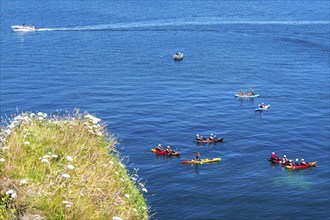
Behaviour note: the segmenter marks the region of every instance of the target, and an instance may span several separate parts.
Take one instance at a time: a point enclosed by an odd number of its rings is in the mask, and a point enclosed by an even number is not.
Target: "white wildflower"
[[[41,116],[44,118],[47,118],[48,115],[45,113]]]
[[[43,113],[42,112],[38,112],[37,115],[39,116],[43,116]]]
[[[21,180],[20,181],[20,185],[27,185],[28,181],[27,183],[27,180],[23,179]]]
[[[66,167],[71,170],[75,168],[73,165],[67,165]]]
[[[16,193],[12,190],[9,190],[4,194],[8,195],[12,195],[10,194]]]
[[[147,208],[143,206],[144,207],[142,207],[145,211]]]
[[[48,159],[44,158],[40,161],[43,163],[49,163]]]
[[[36,114],[35,113],[31,113],[29,116],[31,117],[29,118],[32,118],[36,116]]]
[[[130,197],[130,195],[129,194],[125,194],[125,196],[128,200]]]
[[[9,196],[13,199],[16,199],[17,198],[17,194],[15,193],[13,193]]]
[[[4,158],[0,158],[0,162],[5,162],[5,159]]]
[[[62,178],[63,177],[67,179],[71,178],[70,177],[70,175],[68,174],[62,174]]]
[[[24,142],[24,145],[30,145],[30,143],[31,142],[28,141]]]
[[[111,162],[109,163],[113,165],[115,163],[113,161],[109,161]]]
[[[64,204],[70,203],[67,201],[62,201],[63,205]]]
[[[46,159],[47,159],[51,157],[50,155],[45,155],[41,158]]]
[[[124,168],[126,167],[121,163],[119,163],[120,166]]]
[[[42,117],[38,117],[38,120],[41,121],[45,118]]]
[[[115,216],[111,219],[116,220],[122,220],[122,218],[117,216]]]
[[[56,158],[58,158],[58,155],[54,154],[52,155],[51,156],[51,157]]]
[[[135,208],[132,209],[134,210],[132,211],[137,212],[137,209]]]
[[[65,158],[69,161],[73,161],[73,158],[70,156],[66,156]]]

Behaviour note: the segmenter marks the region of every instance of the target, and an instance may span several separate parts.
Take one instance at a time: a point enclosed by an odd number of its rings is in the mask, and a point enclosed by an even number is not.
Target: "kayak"
[[[235,94],[235,97],[242,98],[255,98],[261,96],[259,94],[251,95],[243,95]]]
[[[220,162],[221,160],[221,158],[212,158],[214,159],[209,159],[193,160],[195,159],[189,160],[184,160],[180,163],[185,164],[202,164],[213,163]]]
[[[169,153],[166,151],[158,151],[154,148],[155,149],[151,149],[151,153],[152,152],[159,155],[174,156],[178,156],[182,153],[178,152],[175,152]]]
[[[311,167],[314,167],[316,165],[317,161],[313,161],[315,162],[311,162],[306,165],[296,165],[290,166],[292,165],[286,165],[285,168],[290,169],[303,169]]]
[[[262,108],[259,107],[254,110],[256,111],[264,111],[269,109],[270,107],[270,105],[267,105]]]
[[[284,163],[280,160],[275,160],[271,158],[268,158],[267,160],[275,164],[289,165],[291,163],[288,161]]]
[[[223,138],[216,138],[212,140],[208,139],[200,140],[194,140],[194,142],[199,143],[212,143],[221,142],[225,139]]]

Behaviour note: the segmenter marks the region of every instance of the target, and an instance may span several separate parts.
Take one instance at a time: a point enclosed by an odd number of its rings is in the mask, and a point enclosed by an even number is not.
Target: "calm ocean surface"
[[[142,1],[78,0],[74,1],[54,0],[1,0],[1,117],[22,111],[45,112],[49,114],[59,111],[71,111],[75,108],[92,113],[107,123],[109,132],[113,133],[120,141],[119,149],[130,169],[136,168],[148,191],[146,197],[152,211],[152,219],[329,219],[329,195],[330,191],[329,150],[330,125],[329,112],[329,1],[222,1],[218,0]],[[285,154],[291,159],[298,158],[318,162],[315,168],[291,172],[279,166],[273,166],[266,160],[274,150],[281,157]],[[180,158],[157,157],[149,151],[159,143],[170,146],[183,154]],[[221,157],[222,161],[216,164],[195,166],[181,164],[180,160],[193,158],[198,150],[203,158]],[[192,141],[197,133],[205,136],[212,133],[225,138],[225,142],[214,145],[197,145]],[[34,33],[12,33],[10,26],[23,23],[35,25],[41,30]],[[246,90],[252,89],[261,96],[253,100],[241,100],[233,97],[241,88]],[[270,110],[261,114],[253,111],[261,101],[271,105]],[[173,62],[173,54],[180,51],[186,55],[181,62]]]

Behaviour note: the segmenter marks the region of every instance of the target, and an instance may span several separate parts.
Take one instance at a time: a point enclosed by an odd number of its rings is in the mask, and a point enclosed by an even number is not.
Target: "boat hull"
[[[256,98],[260,96],[259,94],[253,95],[243,95],[235,94],[235,97],[242,98]]]
[[[312,162],[306,165],[296,165],[292,166],[290,165],[286,165],[285,168],[294,170],[295,169],[304,169],[312,167],[315,167],[317,162],[315,161],[313,162]]]
[[[269,109],[270,107],[270,105],[266,105],[266,106],[263,107],[265,108],[261,108],[259,107],[254,110],[256,111],[264,111]]]
[[[169,153],[165,151],[158,151],[154,148],[155,149],[151,149],[150,151],[158,155],[174,156],[178,156],[182,153],[178,152],[175,152]]]
[[[211,140],[207,139],[203,140],[194,140],[194,142],[199,143],[214,143],[221,142],[225,139],[223,138],[216,138],[215,140]]]
[[[19,32],[32,32],[37,31],[37,28],[33,26],[29,26],[17,25],[13,25],[15,26],[11,26],[12,30],[12,31]]]
[[[212,158],[214,159],[209,159],[193,160],[184,160],[180,162],[183,164],[206,164],[220,162],[221,160],[221,158]]]

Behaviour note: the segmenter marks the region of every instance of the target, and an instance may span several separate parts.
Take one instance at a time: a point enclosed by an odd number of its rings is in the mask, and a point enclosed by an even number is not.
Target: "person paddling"
[[[166,151],[168,155],[171,155],[173,152],[170,147],[171,146],[167,146],[167,147]]]
[[[301,159],[301,165],[305,166],[309,164],[305,161],[303,160],[305,159]]]
[[[264,108],[265,106],[263,101],[260,105],[259,103],[259,107],[261,108]]]
[[[288,162],[288,160],[286,156],[287,155],[284,155],[281,161],[282,164],[284,164]]]
[[[274,153],[276,152],[272,152],[271,159],[274,160],[279,161],[280,160],[279,156]]]
[[[199,161],[200,159],[200,153],[198,151],[195,156],[195,160]]]
[[[156,147],[156,151],[164,151],[163,146],[162,148],[161,144],[158,144],[157,149]]]

